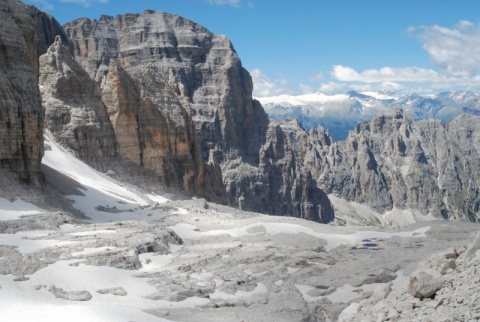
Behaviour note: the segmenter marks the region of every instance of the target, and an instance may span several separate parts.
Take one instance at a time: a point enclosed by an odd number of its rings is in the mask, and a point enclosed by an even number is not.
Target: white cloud
[[[406,67],[400,68],[384,67],[380,69],[369,69],[359,72],[350,67],[339,65],[334,65],[330,75],[338,81],[349,82],[363,82],[367,83],[386,82],[406,81],[409,82],[418,82],[431,81],[438,77],[438,73],[432,70],[414,67]]]
[[[468,21],[461,21],[452,28],[447,28],[436,25],[432,26],[410,27],[406,30],[411,34],[415,34],[422,43],[424,48],[428,53],[436,66],[444,70],[451,76],[473,76],[478,74],[480,70],[480,26]]]
[[[215,5],[229,5],[235,7],[239,7],[240,5],[240,0],[208,0],[209,3]]]
[[[253,96],[256,97],[262,97],[275,96],[283,94],[287,92],[283,86],[287,85],[287,81],[284,79],[271,79],[266,75],[262,73],[259,69],[254,69],[250,72],[251,74],[254,85]]]
[[[316,81],[323,80],[324,78],[324,76],[322,72],[319,72],[315,74],[310,77],[311,82],[312,81]]]
[[[92,5],[93,3],[98,2],[104,4],[108,3],[108,0],[60,0],[60,2],[67,3],[73,3],[81,5],[85,7],[88,7]]]
[[[406,88],[405,87],[405,86],[401,84],[394,82],[382,82],[380,85],[380,90],[385,91],[400,91]]]
[[[304,94],[309,94],[314,93],[314,91],[312,87],[308,85],[303,84],[299,84],[299,87],[303,95]]]
[[[329,82],[325,83],[322,83],[319,89],[319,92],[324,93],[331,93],[338,92],[345,89],[348,86],[344,83]]]

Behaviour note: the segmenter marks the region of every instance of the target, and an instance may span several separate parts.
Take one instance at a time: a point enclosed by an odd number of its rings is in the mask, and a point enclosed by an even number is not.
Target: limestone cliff
[[[40,57],[40,77],[39,82],[46,113],[46,126],[52,133],[56,140],[72,151],[79,157],[91,164],[97,165],[110,160],[116,155],[116,142],[113,130],[105,108],[101,100],[101,91],[99,86],[72,57],[67,47],[63,46],[61,39],[58,35],[56,41],[48,50],[46,54]]]
[[[327,222],[332,218],[333,213],[327,197],[318,187],[307,169],[297,164],[296,155],[284,150],[285,155],[271,161],[267,151],[271,140],[286,140],[283,136],[276,139],[278,125],[271,125],[261,105],[251,97],[253,85],[250,75],[242,66],[239,58],[227,37],[213,34],[203,27],[185,18],[160,12],[146,10],[141,15],[135,14],[120,15],[116,17],[102,16],[99,20],[79,19],[63,26],[73,45],[74,57],[100,88],[102,102],[106,110],[115,135],[117,153],[122,158],[143,168],[153,170],[164,185],[179,188],[186,192],[224,200],[242,208],[274,214],[289,215]],[[54,130],[61,138],[65,135]]]
[[[480,184],[479,174],[480,168],[478,151],[480,130],[478,123],[479,116],[463,115],[448,124],[435,120],[415,121],[401,110],[396,110],[388,114],[375,117],[370,124],[366,123],[360,124],[351,132],[346,140],[338,143],[325,145],[316,162],[321,165],[314,170],[319,182],[319,186],[329,193],[335,193],[348,200],[364,203],[381,212],[397,208],[411,208],[438,218],[479,221],[480,199],[478,195]]]
[[[279,123],[272,122],[267,130],[266,142],[260,149],[260,162],[258,167],[254,167],[248,164],[239,162],[239,160],[231,160],[226,162],[223,167],[225,180],[230,199],[230,204],[245,210],[254,210],[277,215],[287,215],[325,223],[327,223],[335,219],[333,209],[327,196],[318,186],[316,181],[307,167],[305,160],[305,147],[310,144],[308,135],[296,120],[292,121],[287,120]]]
[[[35,16],[32,8],[14,0],[0,1],[0,137],[0,168],[14,171],[24,180],[39,185],[41,180],[40,169],[40,164],[43,153],[43,139],[42,135],[44,114],[42,109],[40,93],[38,89],[38,57],[36,45],[37,35]]]

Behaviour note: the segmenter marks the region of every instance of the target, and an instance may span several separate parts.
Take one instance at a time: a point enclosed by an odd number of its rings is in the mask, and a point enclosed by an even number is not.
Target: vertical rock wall
[[[327,222],[331,220],[333,212],[327,198],[317,186],[310,173],[303,166],[297,166],[295,156],[289,153],[285,160],[266,161],[264,146],[267,142],[267,131],[276,131],[269,127],[268,117],[259,102],[252,99],[253,84],[250,75],[242,66],[239,58],[227,37],[213,34],[203,27],[187,19],[178,16],[147,10],[140,14],[119,15],[115,17],[102,16],[99,20],[79,19],[63,26],[73,45],[75,58],[102,89],[102,101],[106,107],[116,136],[118,153],[122,157],[140,166],[154,171],[164,185],[180,188],[189,193],[210,197],[217,196],[235,206],[250,210],[285,215],[289,215]]]
[[[38,57],[36,45],[37,39],[37,33],[34,13],[31,7],[14,0],[5,0],[0,2],[0,151],[0,168],[11,170],[17,173],[21,179],[39,185],[41,181],[40,164],[43,153],[43,126],[44,114],[42,108],[40,93],[38,87]]]
[[[370,124],[366,123],[360,124],[351,132],[345,141],[327,145],[319,157],[320,167],[316,167],[314,171],[321,188],[330,193],[335,193],[348,200],[364,203],[382,213],[395,207],[401,209],[410,208],[437,218],[474,221],[480,221],[480,198],[478,194],[480,186],[480,159],[477,151],[480,141],[479,116],[463,115],[448,124],[435,120],[415,121],[401,110],[396,110],[389,113],[375,117]]]

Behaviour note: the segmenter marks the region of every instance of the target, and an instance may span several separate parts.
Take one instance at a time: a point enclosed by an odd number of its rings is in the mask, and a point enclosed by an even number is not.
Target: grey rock
[[[409,281],[408,287],[409,291],[414,297],[422,299],[423,298],[429,298],[435,295],[436,292],[442,287],[445,282],[445,280],[441,274],[437,270],[431,269],[421,269],[416,271],[410,276]]]
[[[129,294],[121,287],[115,287],[117,288],[112,288],[102,289],[96,290],[97,293],[102,294],[109,294],[117,296],[125,296]]]
[[[439,321],[478,320],[480,309],[478,290],[480,279],[477,274],[480,264],[480,258],[476,252],[467,254],[461,251],[463,247],[456,247],[434,255],[425,261],[419,263],[418,268],[410,277],[408,288],[403,285],[392,286],[389,292],[384,296],[375,295],[358,303],[351,304],[339,316],[339,321],[371,321],[386,320],[389,316],[399,321],[421,321],[426,320]],[[444,259],[454,259],[455,269],[447,270],[443,276],[439,272],[445,264]],[[475,238],[468,244],[467,249],[473,249],[475,245]],[[386,294],[378,287],[374,293]],[[473,236],[477,235],[476,231]]]
[[[320,165],[313,170],[318,178],[319,186],[328,193],[333,193],[347,200],[366,204],[381,213],[391,210],[395,207],[401,209],[413,209],[424,215],[428,214],[436,218],[440,218],[473,221],[478,221],[478,207],[480,199],[477,193],[480,183],[476,176],[470,175],[480,170],[479,158],[476,147],[479,143],[479,116],[463,115],[448,124],[433,120],[415,121],[400,109],[375,117],[372,122],[359,124],[349,135],[345,141],[323,145],[319,144],[320,153],[315,162]]]
[[[297,121],[286,121],[278,123],[271,122],[267,132],[266,142],[259,151],[260,163],[257,167],[234,160],[225,163],[222,167],[231,205],[236,206],[243,210],[256,211],[277,215],[287,215],[325,223],[332,221],[334,217],[333,209],[327,196],[318,186],[311,173],[307,163],[308,155],[311,144],[309,136]]]
[[[58,288],[54,285],[53,285],[49,288],[49,292],[50,292],[57,298],[59,298],[71,301],[88,301],[92,299],[93,298],[90,292],[86,291],[74,291],[68,292],[63,290],[62,288]]]
[[[40,164],[43,153],[43,126],[44,114],[41,103],[41,98],[38,86],[38,59],[36,46],[37,34],[35,16],[33,9],[16,0],[7,0],[0,3],[0,48],[0,108],[0,143],[2,147],[0,151],[1,169],[11,170],[18,174],[21,179],[39,186],[41,181]]]
[[[471,238],[471,242],[468,246],[465,251],[462,255],[462,258],[468,258],[476,255],[477,253],[480,249],[480,232],[475,232],[477,233],[472,233]]]
[[[100,88],[88,75],[83,69],[72,57],[67,47],[62,44],[61,38],[57,36],[55,43],[49,48],[46,54],[40,57],[40,77],[39,82],[42,94],[43,104],[45,108],[47,129],[52,133],[55,139],[82,159],[93,165],[100,164],[114,158],[116,154],[116,142],[113,129],[101,99]]]
[[[214,35],[203,27],[185,18],[160,12],[146,10],[141,15],[133,14],[114,17],[102,16],[99,20],[79,19],[63,26],[73,44],[75,59],[86,71],[101,89],[101,98],[113,127],[118,155],[131,163],[153,171],[164,186],[220,201],[246,209],[273,214],[290,215],[325,222],[332,220],[333,211],[326,195],[320,190],[311,174],[300,164],[296,164],[299,155],[294,151],[271,161],[267,150],[271,140],[287,141],[277,124],[270,125],[262,106],[252,98],[252,80],[226,36]],[[293,146],[294,134],[289,144]]]

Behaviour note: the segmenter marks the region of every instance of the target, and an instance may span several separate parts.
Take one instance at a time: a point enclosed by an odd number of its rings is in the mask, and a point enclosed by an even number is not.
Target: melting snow
[[[32,253],[40,250],[45,248],[62,246],[76,242],[71,241],[45,240],[39,239],[35,239],[42,237],[47,236],[53,231],[25,231],[23,232],[18,232],[15,234],[0,234],[0,245],[4,245],[15,246],[18,252],[25,254]]]
[[[19,219],[23,216],[30,215],[35,215],[46,211],[32,204],[19,199],[12,201],[2,198],[0,198],[0,221],[5,220],[14,220]]]
[[[52,140],[46,134],[44,143],[50,147],[46,151],[41,163],[46,166],[73,180],[73,186],[69,186],[70,190],[78,191],[77,194],[68,195],[67,198],[73,202],[73,207],[79,210],[91,219],[92,222],[103,222],[139,219],[155,219],[150,209],[143,209],[154,202],[159,203],[164,203],[168,201],[168,196],[159,196],[154,193],[143,195],[132,187],[118,183],[114,181],[106,175],[99,172],[90,167]],[[61,183],[67,185],[66,181]],[[155,214],[159,215],[159,211]]]
[[[400,237],[426,237],[425,233],[431,228],[428,226],[417,229],[413,231],[390,233],[391,232],[368,231],[356,231],[350,234],[337,234],[321,233],[300,225],[285,223],[275,223],[268,222],[264,223],[257,223],[242,227],[223,230],[213,230],[202,232],[198,231],[197,227],[189,224],[179,223],[174,226],[169,227],[182,238],[192,238],[204,236],[215,236],[225,234],[235,237],[262,234],[262,232],[254,233],[250,233],[251,229],[257,227],[263,227],[267,234],[277,234],[281,233],[292,234],[304,233],[314,237],[322,239],[327,242],[326,250],[329,251],[342,245],[352,245],[364,239],[371,238],[389,238],[397,236]]]

